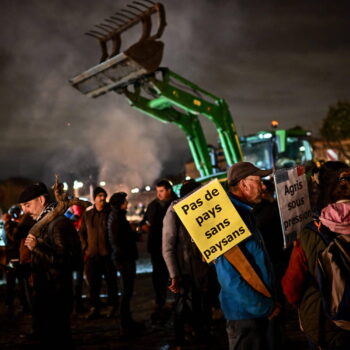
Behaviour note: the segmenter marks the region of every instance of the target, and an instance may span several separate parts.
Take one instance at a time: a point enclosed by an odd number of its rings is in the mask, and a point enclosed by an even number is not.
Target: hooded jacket
[[[309,227],[305,227],[301,233],[300,240],[295,243],[288,268],[282,280],[282,285],[284,293],[288,301],[298,307],[301,327],[306,334],[315,344],[329,348],[340,349],[348,348],[350,340],[350,333],[339,328],[332,323],[327,317],[324,312],[322,302],[322,295],[318,288],[315,276],[316,263],[319,253],[326,248],[326,244],[318,233]],[[349,202],[335,203],[329,205],[323,209],[319,218],[322,224],[336,235],[343,234],[350,234],[349,217],[350,219],[350,200]]]
[[[138,254],[136,242],[137,241],[136,234],[132,229],[131,226],[126,217],[126,211],[121,209],[117,209],[112,207],[110,214],[108,218],[108,231],[109,239],[112,250],[112,260],[116,267],[126,261],[134,261],[138,258]]]

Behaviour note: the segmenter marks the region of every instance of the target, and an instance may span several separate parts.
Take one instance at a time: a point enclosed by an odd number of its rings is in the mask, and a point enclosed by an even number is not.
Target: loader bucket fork
[[[163,34],[166,24],[165,10],[162,4],[154,2],[150,0],[134,1],[125,8],[117,12],[85,34],[98,40],[102,52],[100,64],[84,72],[70,80],[70,83],[81,92],[89,96],[96,97],[111,90],[122,88],[137,80],[145,74],[149,74],[157,70],[162,60],[164,44],[158,40]],[[121,52],[122,40],[122,35],[128,30],[136,25],[141,25],[142,30],[140,38],[137,42]],[[154,21],[158,17],[158,27],[154,35],[152,32]]]
[[[106,19],[105,22],[94,26],[98,29],[91,30],[85,34],[97,39],[101,45],[102,55],[100,61],[101,63],[112,57],[120,53],[121,43],[122,43],[121,34],[138,24],[142,23],[142,33],[138,42],[125,51],[138,56],[138,50],[142,50],[144,48],[139,44],[149,41],[153,41],[160,38],[166,25],[165,12],[163,5],[159,3],[155,3],[149,0],[145,0],[143,1],[135,1],[131,4],[127,5],[127,9],[123,9]],[[158,14],[158,29],[156,33],[151,36],[152,26],[152,21],[151,17],[155,14]],[[112,42],[112,49],[110,53],[108,51],[108,42]]]

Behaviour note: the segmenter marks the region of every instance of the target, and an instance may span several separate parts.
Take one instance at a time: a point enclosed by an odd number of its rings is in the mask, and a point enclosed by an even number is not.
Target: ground
[[[149,273],[137,274],[135,293],[133,301],[133,314],[135,319],[139,321],[143,321],[145,325],[145,330],[141,335],[132,337],[128,339],[122,339],[120,336],[120,325],[119,318],[110,319],[106,317],[107,307],[103,310],[102,318],[94,320],[86,320],[84,315],[72,313],[72,324],[73,336],[78,350],[93,350],[98,349],[105,350],[109,349],[132,350],[173,350],[173,333],[171,317],[164,325],[152,325],[150,321],[150,315],[153,309],[153,295],[151,283],[151,277]],[[11,319],[7,318],[4,300],[5,285],[1,285],[0,290],[0,348],[13,350],[18,349],[33,349],[37,348],[34,342],[23,335],[30,332],[31,319],[29,315],[20,313],[20,308],[17,301],[16,304],[17,307],[15,316]],[[306,350],[307,346],[305,338],[299,329],[296,312],[291,307],[287,307],[287,316],[288,322],[286,323],[285,332],[287,339],[286,345],[283,350],[291,349]],[[211,333],[212,337],[211,344],[208,344],[210,349],[220,350],[227,349],[227,343],[225,329],[225,321],[222,319],[214,322]],[[196,349],[189,340],[189,344],[184,348],[189,350]],[[171,306],[171,296],[169,293],[169,309]]]

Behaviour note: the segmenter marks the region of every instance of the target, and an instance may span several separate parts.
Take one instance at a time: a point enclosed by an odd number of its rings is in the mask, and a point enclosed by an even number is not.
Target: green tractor
[[[297,164],[302,160],[309,160],[311,149],[309,143],[303,141],[297,142],[294,136],[287,131],[284,135],[282,130],[277,130],[272,133],[263,133],[239,139],[234,122],[226,101],[208,92],[168,69],[159,67],[162,59],[164,44],[159,40],[166,25],[164,5],[148,1],[135,1],[125,9],[118,12],[86,34],[97,39],[100,45],[102,52],[101,62],[70,80],[71,85],[87,96],[96,98],[110,91],[124,95],[132,107],[161,122],[175,124],[185,133],[195,164],[200,176],[199,181],[205,181],[215,177],[226,178],[226,168],[239,161],[245,159],[254,163],[263,168],[275,167],[280,161],[280,155],[284,154]],[[200,115],[208,118],[214,125],[217,131],[221,149],[225,159],[224,166],[219,169],[215,164],[203,132],[200,122]],[[121,52],[122,36],[129,28],[140,25],[142,30],[139,41]],[[295,146],[301,151],[305,147],[305,156],[296,159]],[[155,18],[158,26],[155,34],[151,34]]]
[[[258,167],[266,169],[271,168],[275,169],[292,167],[303,164],[313,159],[313,153],[310,139],[311,133],[300,128],[287,129],[289,130],[279,129],[281,130],[276,129],[269,131],[261,131],[255,134],[242,137],[240,137],[240,143],[244,156],[244,160],[254,163]]]

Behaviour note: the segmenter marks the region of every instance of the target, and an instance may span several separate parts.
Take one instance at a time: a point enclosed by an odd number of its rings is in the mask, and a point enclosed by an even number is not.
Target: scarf
[[[333,232],[341,234],[350,234],[350,200],[345,202],[341,202],[333,203],[325,207],[322,211],[320,217],[320,221],[326,226]]]
[[[56,206],[56,204],[57,203],[53,202],[47,205],[36,219],[36,222],[40,221],[45,215],[52,211],[53,211]]]

